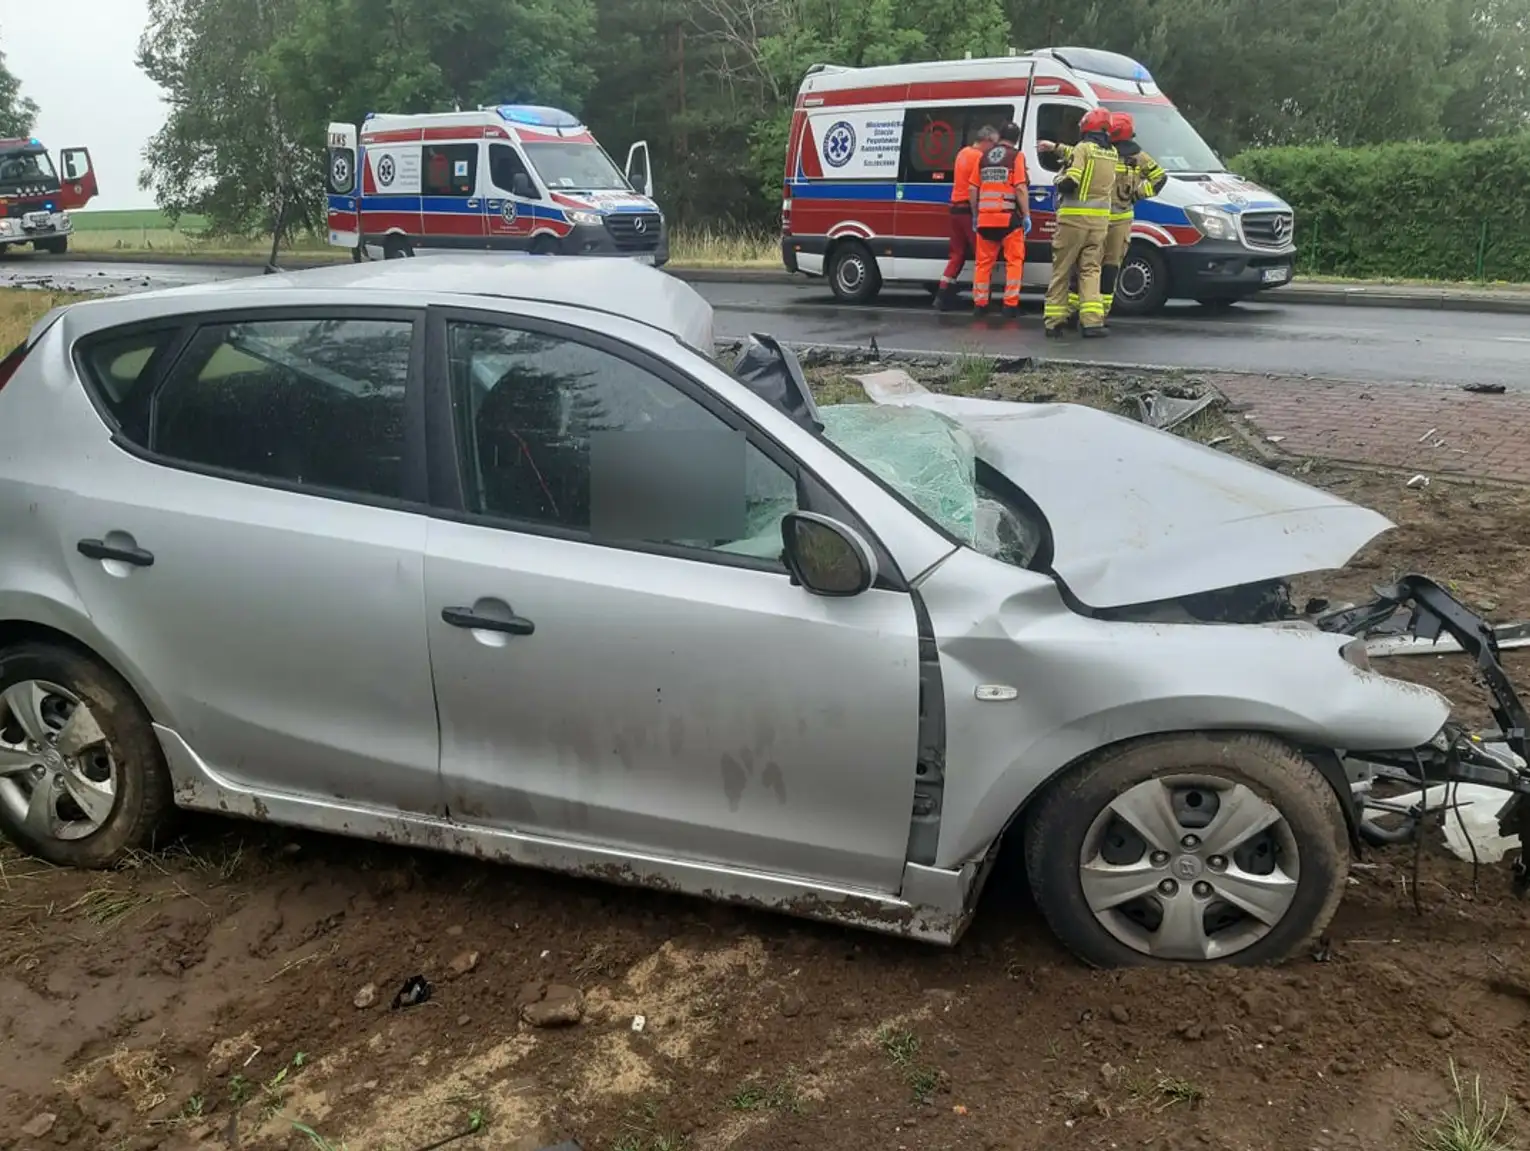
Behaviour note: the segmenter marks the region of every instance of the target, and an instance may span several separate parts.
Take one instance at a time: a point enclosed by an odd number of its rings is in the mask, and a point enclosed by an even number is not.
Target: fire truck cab
[[[329,243],[353,249],[356,257],[408,258],[421,249],[517,251],[538,254],[625,256],[661,267],[669,258],[665,219],[655,203],[647,142],[632,145],[624,173],[577,118],[553,107],[502,105],[470,111],[415,115],[369,115],[360,127],[333,122],[328,130],[327,175]]]
[[[65,253],[72,228],[69,212],[81,208],[99,192],[88,149],[71,147],[60,153],[62,173],[54,167],[46,149],[36,137],[12,139],[0,139],[0,253],[15,245],[30,244],[37,251],[59,254]]]
[[[820,65],[810,70],[799,90],[789,138],[782,215],[782,253],[787,271],[826,277],[836,297],[846,302],[867,303],[886,285],[929,286],[940,279],[948,251],[950,188],[955,157],[983,125],[1020,124],[1034,226],[1026,244],[1025,284],[1040,287],[1049,280],[1056,205],[1056,157],[1037,151],[1038,140],[1077,143],[1082,113],[1101,106],[1133,115],[1138,143],[1171,174],[1165,189],[1137,205],[1131,243],[1114,288],[1115,313],[1150,314],[1172,298],[1217,303],[1237,300],[1291,281],[1295,251],[1292,209],[1277,196],[1231,173],[1138,62],[1096,49],[1062,47],[1006,57],[860,68]]]

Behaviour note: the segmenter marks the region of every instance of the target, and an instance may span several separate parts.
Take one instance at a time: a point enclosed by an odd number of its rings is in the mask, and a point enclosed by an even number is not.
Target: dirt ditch
[[[353,1151],[419,1151],[424,1147],[534,1149],[566,1139],[614,1151],[822,1148],[1259,1148],[1394,1151],[1480,1100],[1492,1119],[1508,1109],[1498,1142],[1511,1148],[1530,1126],[1530,906],[1510,898],[1506,868],[1473,869],[1434,849],[1366,853],[1325,946],[1278,969],[1090,972],[1056,946],[1007,868],[990,885],[977,926],[950,952],[691,900],[252,825],[198,819],[175,847],[108,874],[54,871],[0,847],[0,1148],[348,1148]],[[1404,477],[1285,460],[1310,481],[1377,508],[1401,525],[1341,577],[1305,581],[1304,593],[1352,596],[1404,569],[1429,571],[1499,620],[1530,617],[1530,492],[1460,483],[1408,489]],[[1058,370],[1004,376],[959,363],[941,386],[1014,399],[1048,395],[1114,406],[1141,378]],[[1395,659],[1391,671],[1445,690],[1470,714],[1484,702],[1460,657]],[[813,369],[825,399],[851,398],[842,367]],[[416,974],[433,984],[427,1000],[393,1008],[394,995]],[[1238,415],[1202,416],[1189,434],[1219,440]],[[1256,454],[1256,440],[1233,436],[1226,448]],[[1511,670],[1530,684],[1530,661],[1516,654]]]

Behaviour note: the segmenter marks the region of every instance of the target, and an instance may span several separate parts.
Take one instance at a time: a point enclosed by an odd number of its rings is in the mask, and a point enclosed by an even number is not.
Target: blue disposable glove
[[[1027,216],[1022,219],[1022,225],[1023,233],[1028,236],[1031,232],[1032,228],[1032,223],[1031,218]]]

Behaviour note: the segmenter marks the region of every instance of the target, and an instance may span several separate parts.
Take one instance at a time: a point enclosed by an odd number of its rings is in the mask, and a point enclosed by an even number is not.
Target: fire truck
[[[0,139],[0,255],[15,245],[30,244],[35,250],[60,255],[67,250],[71,226],[69,211],[79,209],[99,193],[88,148],[65,148],[60,154],[61,172],[54,167],[46,149],[37,138]]]

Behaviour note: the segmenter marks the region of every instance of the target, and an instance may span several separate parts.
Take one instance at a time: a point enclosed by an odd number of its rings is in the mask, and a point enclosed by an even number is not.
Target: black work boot
[[[1006,319],[1015,319],[1019,317],[1020,313],[1019,306],[1014,304],[1004,304],[1002,310],[1002,316]]]
[[[1050,326],[1045,327],[1044,332],[1046,338],[1063,338],[1066,333],[1064,326],[1060,325]]]
[[[1087,339],[1102,338],[1110,335],[1107,329],[1103,324],[1094,326],[1082,326],[1082,336]]]
[[[939,289],[934,299],[934,305],[938,311],[947,312],[955,310],[958,305],[958,287],[954,284],[949,284]]]
[[[1080,317],[1078,313],[1074,311],[1063,323],[1063,327],[1067,330],[1072,331],[1077,330],[1080,326]]]

